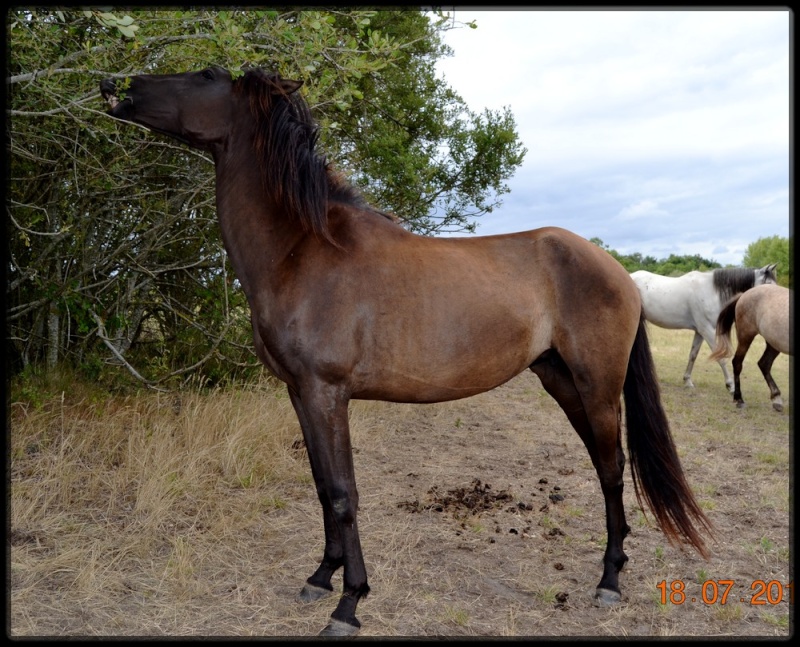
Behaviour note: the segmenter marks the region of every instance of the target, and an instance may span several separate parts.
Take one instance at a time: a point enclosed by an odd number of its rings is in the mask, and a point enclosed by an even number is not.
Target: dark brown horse
[[[745,406],[741,393],[740,376],[744,359],[755,337],[760,334],[766,342],[766,349],[757,363],[770,390],[770,396],[775,410],[781,412],[783,408],[781,393],[771,374],[771,368],[776,357],[781,353],[793,355],[789,318],[790,314],[791,290],[775,284],[766,284],[754,287],[728,301],[719,314],[716,327],[716,344],[709,359],[717,359],[731,355],[730,331],[735,321],[737,338],[737,348],[733,357],[734,385],[733,399],[740,408]]]
[[[637,497],[646,501],[670,541],[684,539],[706,556],[701,530],[710,529],[685,480],[662,407],[637,289],[625,269],[601,248],[563,229],[549,227],[516,234],[469,238],[435,238],[416,235],[365,202],[355,190],[333,171],[315,148],[318,130],[299,91],[301,83],[254,68],[235,80],[225,69],[214,67],[193,73],[133,76],[123,98],[118,96],[113,80],[99,85],[114,117],[139,124],[212,154],[215,163],[217,212],[224,242],[250,305],[256,351],[266,367],[286,384],[301,426],[324,519],[325,541],[322,561],[300,592],[300,600],[312,601],[332,592],[331,575],[343,566],[343,592],[322,635],[353,635],[359,630],[355,607],[369,590],[357,525],[358,497],[348,425],[348,405],[351,398],[426,403],[462,398],[490,390],[530,367],[563,410],[587,448],[598,475],[605,501],[608,540],[595,598],[597,605],[620,603],[618,573],[627,560],[622,543],[629,530],[623,507],[622,393],[626,403],[627,441]]]

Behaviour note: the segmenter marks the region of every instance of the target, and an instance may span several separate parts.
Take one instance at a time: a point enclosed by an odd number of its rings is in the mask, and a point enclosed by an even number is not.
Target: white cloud
[[[625,252],[697,254],[726,263],[738,263],[747,245],[762,236],[789,235],[789,161],[790,13],[776,10],[647,11],[622,10],[508,11],[456,11],[457,20],[476,20],[479,28],[454,30],[446,37],[456,54],[439,65],[446,79],[474,111],[510,106],[528,152],[524,165],[509,183],[512,193],[503,197],[504,205],[481,221],[478,233],[498,233],[557,223],[588,237],[598,236],[618,251],[629,242],[643,247]],[[670,232],[659,239],[658,219],[670,221]],[[626,231],[626,226],[635,228],[644,219],[649,223],[646,231]]]
[[[657,201],[646,199],[623,208],[619,213],[617,220],[628,221],[635,221],[644,218],[661,217],[665,217],[669,214],[666,210],[660,209]]]

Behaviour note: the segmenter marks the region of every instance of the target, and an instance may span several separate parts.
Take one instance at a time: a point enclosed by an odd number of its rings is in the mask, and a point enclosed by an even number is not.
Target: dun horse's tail
[[[697,526],[711,535],[712,526],[699,507],[684,476],[661,401],[659,388],[644,321],[642,316],[631,353],[623,390],[626,408],[627,442],[636,497],[643,510],[642,499],[646,501],[663,532],[671,543],[684,537],[704,558],[709,556]]]
[[[716,339],[715,346],[709,358],[711,360],[718,360],[732,355],[732,348],[730,336],[730,332],[734,322],[736,305],[742,294],[738,294],[730,300],[725,305],[718,316],[716,327]]]

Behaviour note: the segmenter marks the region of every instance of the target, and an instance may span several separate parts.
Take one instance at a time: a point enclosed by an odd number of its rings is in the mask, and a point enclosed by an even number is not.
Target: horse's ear
[[[303,80],[296,80],[286,79],[278,77],[276,80],[276,88],[277,92],[275,90],[272,92],[282,94],[289,95],[297,91],[303,84]]]

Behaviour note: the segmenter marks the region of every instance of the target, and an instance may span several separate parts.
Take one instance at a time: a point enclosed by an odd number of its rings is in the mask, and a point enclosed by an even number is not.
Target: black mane
[[[752,268],[718,268],[713,271],[713,283],[716,290],[720,297],[721,303],[725,303],[734,296],[755,286],[755,270]]]
[[[325,156],[316,151],[319,129],[312,117],[308,104],[298,92],[287,93],[279,75],[269,73],[261,69],[251,69],[236,81],[236,88],[248,98],[256,125],[257,133],[254,145],[260,158],[265,189],[301,223],[304,229],[333,242],[328,225],[328,201],[333,200],[372,210],[359,191],[331,168]]]

